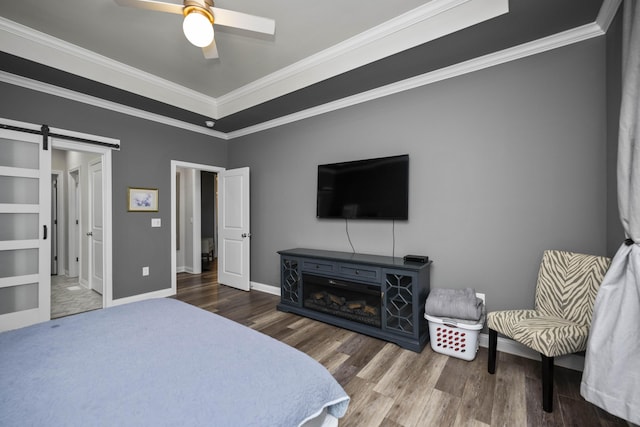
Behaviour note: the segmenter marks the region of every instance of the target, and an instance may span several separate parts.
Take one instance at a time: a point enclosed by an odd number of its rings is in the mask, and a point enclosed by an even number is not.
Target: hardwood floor
[[[581,372],[555,367],[554,410],[550,415],[542,410],[540,367],[539,362],[499,352],[496,375],[487,374],[487,350],[481,347],[475,360],[468,362],[432,351],[429,345],[419,354],[386,342],[292,314],[276,311],[278,297],[257,291],[243,292],[217,283],[215,270],[198,275],[179,274],[176,298],[241,323],[290,345],[308,354],[326,367],[342,385],[351,398],[348,412],[340,422],[340,427],[355,426],[440,426],[629,426],[626,422],[607,413],[585,401],[579,394]]]

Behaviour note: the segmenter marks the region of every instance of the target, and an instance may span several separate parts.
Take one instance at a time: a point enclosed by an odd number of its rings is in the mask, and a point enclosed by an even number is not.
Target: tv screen
[[[317,198],[317,218],[378,219],[393,219],[404,220],[408,219],[408,170],[409,158],[407,154],[389,157],[354,161],[322,165],[318,165]]]

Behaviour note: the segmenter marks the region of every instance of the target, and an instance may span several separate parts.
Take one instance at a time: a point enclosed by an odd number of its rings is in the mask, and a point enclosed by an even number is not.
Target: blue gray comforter
[[[0,426],[297,426],[327,407],[329,413],[339,418],[346,412],[349,400],[345,392],[325,368],[302,352],[230,320],[178,301],[169,299],[154,299],[64,318],[0,334]]]

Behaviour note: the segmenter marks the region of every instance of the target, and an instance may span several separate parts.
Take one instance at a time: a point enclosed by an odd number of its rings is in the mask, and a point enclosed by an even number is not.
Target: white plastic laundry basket
[[[484,323],[484,316],[477,324],[469,324],[457,322],[451,319],[436,317],[425,314],[425,317],[428,321],[431,346],[434,351],[447,355],[470,361],[475,358],[478,348],[478,338]]]

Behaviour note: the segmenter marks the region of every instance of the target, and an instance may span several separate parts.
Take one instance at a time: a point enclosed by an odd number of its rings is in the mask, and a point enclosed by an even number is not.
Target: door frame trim
[[[56,248],[58,259],[57,261],[58,275],[62,272],[66,277],[68,270],[65,266],[66,264],[66,256],[64,244],[65,240],[60,238],[60,236],[66,236],[66,221],[64,221],[67,206],[66,195],[67,186],[66,183],[66,175],[63,170],[53,169],[51,171],[51,175],[56,175],[58,181],[57,196],[58,200],[57,209],[57,241]],[[51,225],[53,237],[53,222]]]
[[[78,282],[81,283],[81,264],[79,260],[81,249],[80,239],[82,223],[80,213],[81,197],[79,189],[80,171],[80,167],[78,166],[67,170],[67,174],[68,216],[67,238],[68,258],[68,277],[78,277]],[[72,263],[77,263],[73,269]],[[72,218],[72,212],[76,218]],[[77,180],[73,176],[77,175]],[[74,224],[77,219],[78,223]]]
[[[175,160],[170,160],[171,187],[171,264],[171,292],[174,296],[177,292],[177,265],[176,242],[177,233],[176,214],[177,203],[176,190],[176,175],[178,167],[182,168],[219,173],[226,170],[226,168],[222,167]]]
[[[103,239],[104,249],[102,262],[103,266],[103,308],[109,307],[113,305],[112,272],[113,261],[112,256],[112,249],[113,245],[112,236],[113,231],[112,220],[112,148],[108,147],[54,138],[51,138],[51,147],[60,150],[85,152],[101,154],[103,173],[103,220],[104,230]],[[81,265],[79,267],[79,274],[81,274],[82,270]]]

